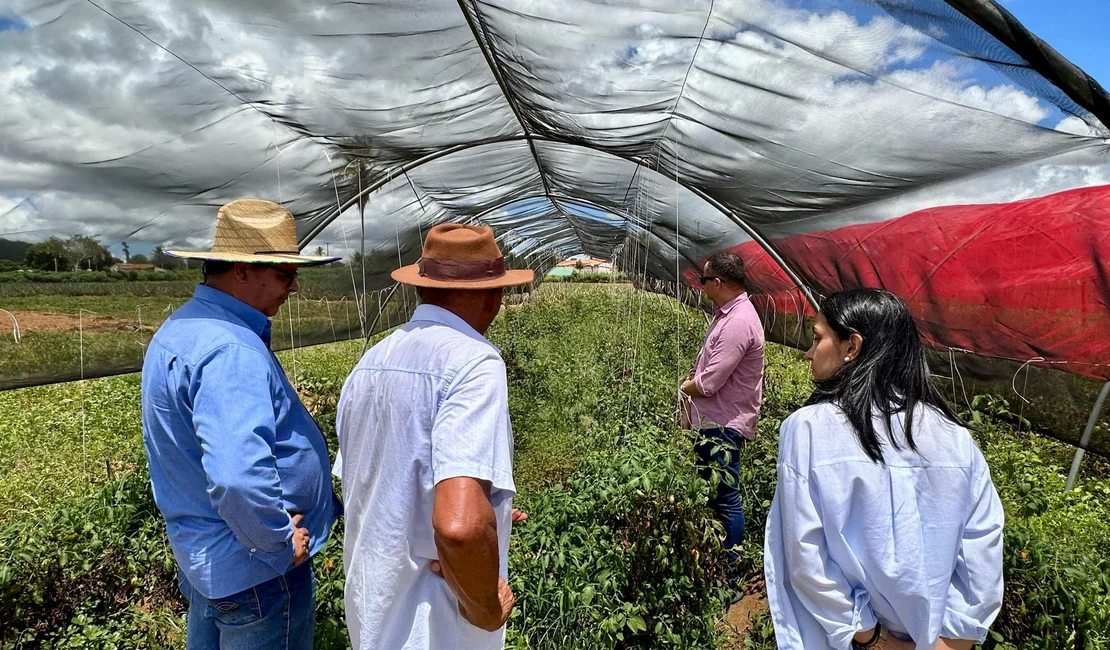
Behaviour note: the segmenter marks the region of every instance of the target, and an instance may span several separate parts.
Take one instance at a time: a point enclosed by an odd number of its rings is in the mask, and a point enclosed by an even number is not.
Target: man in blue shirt
[[[275,203],[247,198],[220,208],[212,252],[171,252],[177,256],[205,260],[205,282],[196,287],[194,298],[173,313],[155,334],[145,356],[142,381],[143,432],[155,500],[166,521],[169,540],[179,567],[180,588],[188,601],[187,650],[235,650],[251,648],[311,649],[314,630],[315,596],[311,557],[323,547],[339,510],[330,479],[328,451],[322,434],[291,386],[270,347],[272,318],[295,289],[298,266],[331,262],[338,258],[299,256],[292,214]]]

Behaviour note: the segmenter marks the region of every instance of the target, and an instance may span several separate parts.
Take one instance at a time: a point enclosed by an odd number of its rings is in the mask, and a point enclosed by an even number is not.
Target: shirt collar
[[[452,312],[436,305],[426,304],[419,304],[414,312],[411,321],[429,321],[443,324],[475,340],[488,345],[499,352],[498,348],[491,343],[461,318]]]
[[[269,345],[270,331],[271,327],[269,318],[265,314],[234,297],[217,289],[199,283],[195,288],[194,299],[212,304],[229,312],[240,319],[253,331]]]
[[[736,306],[749,299],[747,292],[743,292],[735,298],[727,303],[719,307],[715,312],[719,315],[726,315]]]

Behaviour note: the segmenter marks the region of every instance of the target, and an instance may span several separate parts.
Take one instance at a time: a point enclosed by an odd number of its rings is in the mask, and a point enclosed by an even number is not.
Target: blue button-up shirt
[[[165,518],[171,547],[186,578],[206,598],[218,598],[237,593],[283,574],[291,568],[293,554],[291,513],[302,513],[311,537],[310,554],[322,549],[339,510],[330,479],[327,447],[319,428],[300,401],[270,348],[270,322],[263,313],[219,290],[199,284],[192,300],[173,313],[155,334],[145,356],[142,378],[143,433],[155,501]]]

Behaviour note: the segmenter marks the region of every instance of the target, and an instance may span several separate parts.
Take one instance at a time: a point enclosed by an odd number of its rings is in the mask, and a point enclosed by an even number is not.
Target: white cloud
[[[12,10],[32,26],[24,32],[0,32],[0,197],[33,195],[39,210],[0,216],[0,229],[97,234],[114,241],[145,225],[132,239],[204,245],[218,204],[245,194],[285,199],[298,214],[314,214],[335,204],[331,170],[344,164],[338,146],[359,146],[383,169],[454,144],[518,134],[519,129],[454,1],[429,2],[418,16],[405,1],[314,5],[295,0],[161,0],[105,6],[212,77],[206,78],[86,3],[18,0]],[[657,0],[605,8],[584,0],[543,3],[508,0],[482,4],[500,60],[523,111],[542,126],[629,156],[646,155],[665,129],[678,148],[663,147],[652,162],[665,174],[677,155],[685,175],[770,219],[841,207],[837,201],[869,201],[892,191],[970,174],[1004,162],[1030,160],[1078,145],[1076,138],[1029,125],[1052,120],[1061,133],[1091,136],[1095,131],[971,61],[955,64],[932,39],[882,14],[862,20],[844,11],[813,13],[779,0],[719,3],[706,29],[707,0],[687,3]],[[480,169],[459,164],[428,185],[447,203],[475,205],[502,195]],[[406,205],[383,207],[375,217],[387,223],[401,212],[417,236],[421,220],[449,214]],[[567,168],[557,183],[570,191],[597,181],[578,177],[586,170]],[[246,107],[220,86],[255,102]],[[544,235],[565,238],[565,227]]]

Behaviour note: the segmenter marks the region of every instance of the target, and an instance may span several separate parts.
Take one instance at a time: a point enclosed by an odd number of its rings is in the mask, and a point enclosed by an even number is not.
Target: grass
[[[19,517],[32,518],[52,510],[62,503],[86,496],[110,480],[142,463],[139,387],[139,376],[126,376],[0,392],[0,523]]]
[[[0,289],[26,291],[18,297],[0,297],[0,308],[15,314],[23,337],[19,344],[12,335],[12,325],[6,314],[0,314],[0,389],[138,371],[151,336],[166,318],[192,296],[194,283],[186,281],[162,282],[42,283],[6,283]],[[345,340],[362,333],[358,307],[351,292],[349,271],[345,266],[332,269],[305,269],[300,292],[290,299],[274,319],[273,348],[283,349]],[[405,301],[415,305],[415,296],[405,295],[387,306],[380,317],[367,319],[377,332],[402,323]],[[377,315],[377,295],[370,295],[365,311]],[[105,288],[119,293],[98,293]]]

